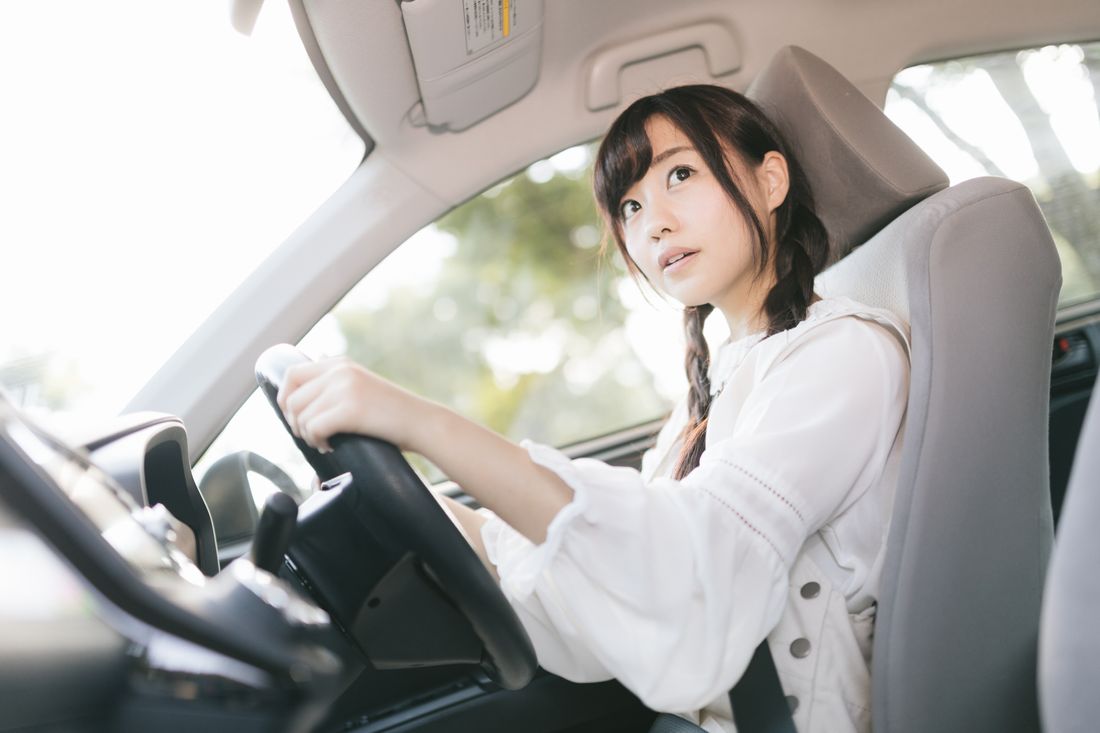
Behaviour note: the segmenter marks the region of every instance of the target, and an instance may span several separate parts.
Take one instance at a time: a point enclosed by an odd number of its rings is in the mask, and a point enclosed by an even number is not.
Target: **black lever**
[[[253,538],[250,555],[254,566],[273,574],[277,574],[291,540],[297,522],[298,506],[290,496],[280,492],[276,492],[269,496],[265,503]]]

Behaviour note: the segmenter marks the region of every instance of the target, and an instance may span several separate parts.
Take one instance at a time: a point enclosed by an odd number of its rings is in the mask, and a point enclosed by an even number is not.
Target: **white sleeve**
[[[747,396],[732,434],[705,450],[699,466],[681,481],[666,478],[644,481],[638,471],[589,459],[571,460],[553,448],[524,441],[532,460],[556,472],[574,491],[574,499],[551,521],[544,544],[535,546],[497,518],[485,524],[483,534],[490,559],[497,566],[503,591],[520,613],[545,669],[581,682],[614,676],[655,711],[682,712],[699,709],[725,693],[740,677],[754,649],[778,621],[786,600],[788,571],[804,540],[866,489],[880,473],[904,412],[908,366],[894,337],[867,322],[845,317],[814,329],[796,341]]]

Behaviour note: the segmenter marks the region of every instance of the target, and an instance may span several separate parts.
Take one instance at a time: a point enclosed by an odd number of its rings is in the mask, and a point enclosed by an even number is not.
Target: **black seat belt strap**
[[[782,688],[767,641],[765,638],[755,651],[745,672],[729,693],[734,720],[738,733],[796,733],[790,709]]]

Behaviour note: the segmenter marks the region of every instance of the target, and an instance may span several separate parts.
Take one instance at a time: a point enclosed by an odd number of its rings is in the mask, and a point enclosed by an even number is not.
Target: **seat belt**
[[[745,672],[729,693],[734,720],[738,733],[796,733],[791,711],[783,691],[766,637],[755,651]]]
[[[797,733],[793,721],[791,711],[783,692],[766,637],[755,651],[745,672],[729,694],[734,720],[738,733]],[[678,716],[661,713],[654,722],[648,733],[692,733],[703,729]]]

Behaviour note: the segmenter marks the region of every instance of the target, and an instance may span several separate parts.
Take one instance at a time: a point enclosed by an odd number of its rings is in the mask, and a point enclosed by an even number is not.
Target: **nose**
[[[651,241],[657,242],[669,234],[673,233],[678,228],[678,222],[671,205],[660,197],[650,201],[646,211],[646,234]]]

